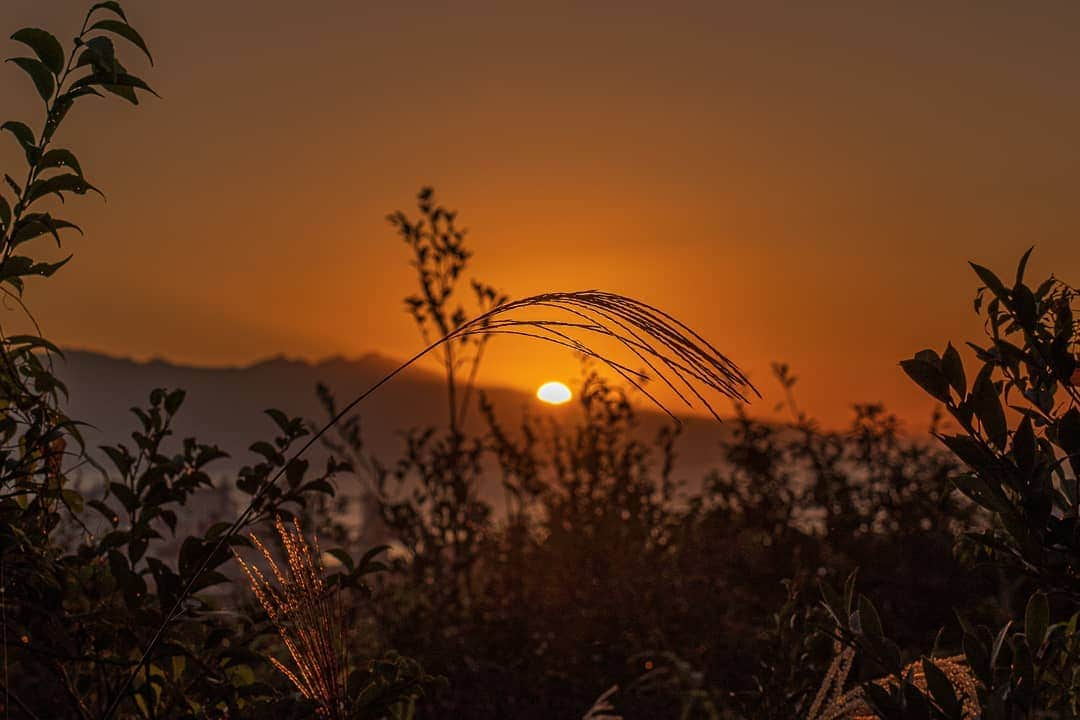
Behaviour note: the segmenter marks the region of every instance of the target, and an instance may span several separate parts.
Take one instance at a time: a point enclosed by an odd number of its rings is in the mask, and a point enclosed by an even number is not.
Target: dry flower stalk
[[[862,689],[857,687],[845,692],[844,687],[853,663],[855,651],[849,647],[836,655],[830,666],[807,715],[805,720],[879,720],[866,702]],[[930,658],[931,662],[948,678],[952,685],[957,698],[961,700],[964,720],[974,720],[982,714],[977,693],[977,683],[962,655],[943,658]],[[922,661],[918,660],[904,667],[902,675],[911,678],[911,682],[925,694],[928,690]],[[896,687],[900,682],[896,676],[890,676],[873,681],[883,687]]]
[[[261,553],[275,582],[271,582],[256,565],[247,563],[237,554],[237,560],[247,576],[253,592],[279,634],[295,666],[291,669],[275,658],[270,658],[271,663],[288,678],[305,698],[318,703],[320,719],[337,720],[345,718],[348,667],[344,628],[344,610],[340,593],[329,593],[317,538],[314,539],[314,551],[308,546],[298,522],[294,519],[289,528],[279,516],[274,522],[285,552],[287,573],[280,567],[271,553],[254,533],[250,534],[251,541]]]

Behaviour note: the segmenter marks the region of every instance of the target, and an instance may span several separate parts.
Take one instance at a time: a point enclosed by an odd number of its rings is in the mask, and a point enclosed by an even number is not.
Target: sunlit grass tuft
[[[344,612],[340,592],[330,592],[325,581],[325,571],[316,537],[313,552],[304,537],[298,522],[293,519],[290,529],[279,516],[275,525],[285,552],[287,572],[280,567],[272,554],[254,533],[249,536],[262,555],[275,582],[270,581],[257,566],[246,562],[237,553],[237,560],[247,577],[253,592],[280,636],[294,664],[293,669],[271,656],[270,662],[292,682],[304,697],[319,704],[319,717],[331,720],[344,719],[346,715],[348,667],[344,628]]]
[[[848,647],[835,656],[806,716],[806,720],[876,720],[877,716],[867,703],[863,689],[859,686],[849,690],[844,689],[854,662],[855,649]],[[973,720],[982,714],[977,692],[977,683],[963,655],[942,658],[933,658],[929,661],[946,677],[952,686],[955,697],[961,701],[964,720]],[[908,678],[921,691],[926,693],[928,689],[923,660],[911,663],[903,669],[902,677]],[[899,679],[895,676],[889,676],[874,681],[877,685],[888,688],[899,685]]]

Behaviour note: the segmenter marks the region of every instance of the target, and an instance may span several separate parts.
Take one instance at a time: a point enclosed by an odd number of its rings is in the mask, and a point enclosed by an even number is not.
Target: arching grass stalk
[[[410,358],[351,401],[313,435],[252,498],[248,505],[208,552],[182,590],[102,718],[111,719],[136,678],[158,644],[169,624],[181,616],[184,602],[213,557],[246,525],[255,509],[291,465],[370,395],[429,353],[454,340],[470,336],[514,335],[533,338],[559,345],[600,361],[640,391],[677,423],[679,419],[643,386],[650,378],[662,381],[689,408],[697,401],[719,421],[719,415],[703,393],[710,391],[745,403],[750,395],[761,395],[737,366],[695,331],[662,310],[632,298],[598,290],[542,294],[504,303],[457,327]],[[614,341],[647,367],[643,371],[628,366],[632,360],[619,361],[598,351],[590,340]],[[553,310],[560,316],[554,319],[530,319],[520,313],[537,310]]]

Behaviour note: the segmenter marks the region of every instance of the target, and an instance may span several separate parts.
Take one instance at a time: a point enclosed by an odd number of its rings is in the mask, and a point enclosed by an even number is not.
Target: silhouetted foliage
[[[322,473],[310,473],[307,461],[289,457],[299,440],[309,433],[302,421],[275,410],[266,411],[281,434],[250,446],[260,460],[241,470],[235,490],[252,498],[251,509],[235,528],[221,522],[178,537],[176,530],[200,524],[182,515],[195,494],[229,499],[216,491],[209,472],[224,452],[190,438],[174,441],[171,427],[184,402],[184,391],[152,390],[147,407],[131,409],[137,419],[131,445],[104,446],[105,467],[84,447],[78,424],[61,410],[66,389],[54,373],[53,361],[63,354],[39,334],[2,335],[0,350],[0,627],[3,650],[2,694],[5,718],[142,718],[310,717],[314,706],[301,700],[267,662],[267,655],[282,652],[272,641],[274,629],[261,612],[232,612],[224,565],[231,559],[230,548],[248,543],[243,536],[225,533],[295,512],[325,512],[337,466],[331,461]],[[17,140],[27,161],[25,182],[4,176],[13,201],[0,191],[0,291],[19,308],[30,277],[50,277],[68,261],[44,262],[30,257],[31,241],[51,238],[60,244],[62,230],[79,228],[41,208],[49,198],[95,191],[73,153],[52,143],[69,112],[86,97],[110,93],[137,104],[139,91],[153,91],[121,64],[113,38],[122,40],[151,55],[118,2],[94,3],[69,51],[44,29],[23,29],[11,36],[36,55],[11,61],[30,77],[45,106],[43,128],[37,136],[27,124],[11,120],[0,126]],[[433,682],[413,660],[389,652],[382,658],[359,662],[351,670],[349,717],[409,717],[414,700]],[[326,578],[333,590],[367,591],[361,579],[378,567],[371,553],[355,564],[345,551],[333,549],[342,569]],[[76,480],[90,468],[98,481],[80,491]],[[272,484],[280,474],[286,486]]]

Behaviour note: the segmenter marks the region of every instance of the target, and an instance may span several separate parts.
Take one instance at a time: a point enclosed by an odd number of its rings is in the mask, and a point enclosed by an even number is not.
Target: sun
[[[561,405],[572,399],[572,392],[566,384],[556,381],[551,381],[545,383],[539,387],[536,394],[537,398],[546,403],[554,405]]]

